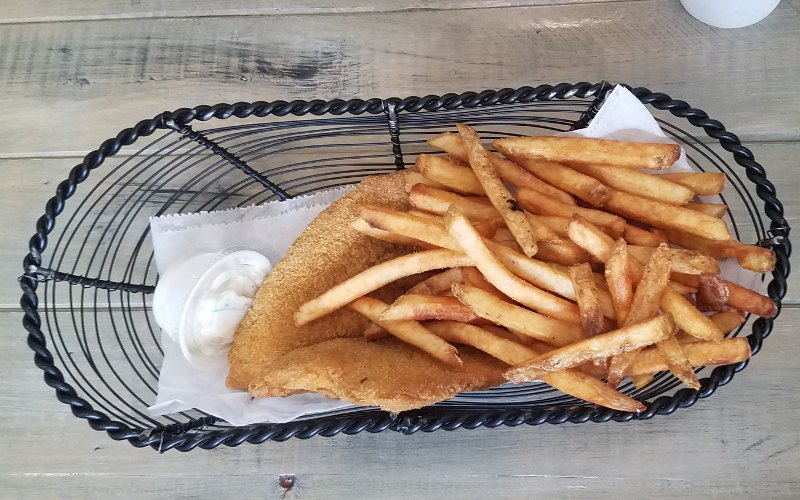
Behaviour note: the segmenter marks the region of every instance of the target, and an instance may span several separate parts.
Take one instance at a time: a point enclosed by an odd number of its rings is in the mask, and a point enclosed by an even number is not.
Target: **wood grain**
[[[631,0],[483,0],[409,1],[375,0],[346,5],[334,0],[321,0],[301,2],[282,0],[267,2],[255,2],[244,0],[229,1],[222,3],[211,0],[200,0],[182,5],[178,2],[161,0],[149,0],[130,2],[122,0],[106,0],[77,5],[57,4],[40,0],[35,1],[9,0],[0,5],[0,24],[7,24],[134,19],[201,17],[306,15],[319,14],[342,14],[388,12],[476,9],[610,2]]]
[[[799,76],[794,53],[800,22],[800,0],[784,0],[774,14],[760,24],[739,30],[716,30],[691,19],[677,3],[652,0],[534,7],[312,16],[220,17],[56,23],[6,25],[0,32],[0,46],[7,48],[0,56],[0,107],[13,119],[0,122],[0,151],[5,157],[74,154],[87,150],[123,128],[166,109],[223,101],[409,95],[572,81],[623,81],[670,93],[704,109],[747,139],[797,139],[800,135],[797,116],[784,110],[800,108],[800,97],[793,87]],[[753,78],[754,74],[769,74],[769,83]],[[303,43],[299,44],[296,33],[303,33]]]
[[[651,498],[747,496],[755,491],[767,498],[793,498],[800,484],[796,471],[800,463],[800,443],[794,422],[800,403],[793,381],[800,377],[799,346],[792,333],[800,327],[800,309],[792,308],[783,311],[775,330],[748,368],[712,397],[668,416],[645,422],[593,424],[466,430],[407,436],[391,433],[320,438],[192,452],[191,457],[172,451],[158,457],[152,449],[137,450],[125,443],[114,442],[71,415],[41,380],[41,373],[33,364],[16,313],[0,313],[0,328],[9,335],[0,336],[0,377],[5,381],[0,397],[4,411],[4,432],[0,434],[0,480],[5,498],[156,498],[168,491],[177,498],[230,496],[234,491],[239,498],[447,498],[457,491],[459,498],[529,498],[547,495],[574,498],[636,498],[646,491]],[[293,474],[297,485],[283,497],[278,477]]]

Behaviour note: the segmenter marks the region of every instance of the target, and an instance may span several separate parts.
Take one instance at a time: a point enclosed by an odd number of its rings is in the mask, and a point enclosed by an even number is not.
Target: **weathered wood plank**
[[[84,5],[53,5],[47,2],[12,0],[0,5],[0,24],[37,23],[116,19],[136,19],[243,16],[261,16],[364,13],[495,8],[609,2],[631,0],[520,0],[414,1],[373,0],[347,6],[332,0],[320,0],[301,2],[284,0],[268,2],[254,2],[245,0],[229,1],[223,4],[209,0],[190,2],[170,2],[162,0],[150,0],[131,2],[120,0],[106,0]]]
[[[222,101],[407,95],[587,80],[623,81],[670,93],[704,109],[748,139],[794,139],[800,137],[797,116],[784,110],[800,108],[800,98],[793,85],[800,76],[793,54],[800,27],[800,0],[784,0],[773,15],[759,24],[738,30],[717,30],[690,19],[677,2],[641,1],[517,8],[315,16],[241,17],[100,21],[89,24],[67,23],[7,25],[0,32],[0,89],[0,104],[6,115],[16,117],[0,124],[0,153],[7,157],[85,152],[123,128],[166,109]],[[769,74],[769,86],[752,74]],[[297,43],[297,33],[303,33],[303,44]]]
[[[16,313],[0,313],[0,329],[9,334],[0,336],[0,378],[5,381],[0,398],[4,411],[4,432],[0,434],[0,480],[5,498],[162,497],[166,487],[179,498],[225,496],[275,498],[437,498],[459,491],[459,498],[530,498],[548,495],[575,498],[635,498],[646,492],[653,498],[746,496],[756,491],[770,498],[793,498],[800,484],[796,472],[800,462],[800,449],[795,422],[800,403],[793,381],[800,375],[800,346],[793,337],[800,324],[800,309],[791,308],[784,311],[775,330],[748,368],[711,398],[672,415],[641,422],[466,430],[405,436],[394,433],[320,438],[193,452],[191,459],[175,451],[156,457],[153,450],[136,450],[125,443],[116,443],[71,415],[41,380],[41,373],[33,364]],[[278,482],[283,474],[295,474],[295,487],[284,497]]]

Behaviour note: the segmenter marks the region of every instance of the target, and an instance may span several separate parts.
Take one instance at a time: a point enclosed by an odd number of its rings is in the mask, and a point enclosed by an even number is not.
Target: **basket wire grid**
[[[278,200],[356,182],[365,176],[390,172],[413,163],[418,153],[431,152],[424,140],[463,121],[474,126],[485,141],[504,136],[545,134],[585,126],[597,111],[610,85],[581,83],[408,99],[220,104],[167,112],[121,132],[75,167],[50,200],[33,236],[22,277],[24,323],[37,365],[45,371],[45,381],[56,389],[57,397],[94,428],[107,431],[112,438],[164,451],[173,448],[183,450],[320,435],[394,430],[408,433],[465,427],[640,419],[667,413],[708,396],[748,364],[697,370],[703,377],[701,390],[679,389],[680,381],[663,372],[641,391],[626,383],[620,390],[645,402],[649,409],[638,415],[594,407],[539,383],[511,385],[464,394],[425,409],[394,415],[372,408],[354,407],[305,417],[285,424],[258,424],[237,428],[197,410],[160,417],[150,416],[145,408],[154,402],[161,359],[160,332],[150,312],[151,295],[157,281],[147,219],[162,214],[218,210]],[[699,110],[661,94],[632,88],[641,101],[652,105],[664,131],[683,146],[694,168],[725,172],[729,181],[725,196],[735,237],[773,247],[779,259],[767,292],[779,304],[786,291],[790,244],[782,207],[762,169],[733,134]],[[772,320],[751,320],[750,346],[755,355],[771,330]],[[704,142],[678,126],[684,117],[719,142]],[[188,123],[212,119],[215,125],[196,132]],[[83,196],[66,205],[80,183]],[[733,167],[724,159],[727,149],[739,165]],[[234,116],[242,119],[233,125],[221,120]],[[124,147],[153,136],[136,148]],[[756,197],[765,203],[760,210]]]

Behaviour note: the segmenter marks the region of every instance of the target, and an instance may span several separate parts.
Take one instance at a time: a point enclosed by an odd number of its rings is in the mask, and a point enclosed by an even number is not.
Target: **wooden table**
[[[0,105],[4,118],[0,124],[0,212],[5,234],[0,245],[0,326],[0,402],[3,412],[0,440],[0,496],[7,498],[102,498],[181,497],[296,498],[540,498],[546,495],[571,498],[720,497],[796,498],[800,480],[800,436],[796,429],[800,349],[796,336],[800,315],[796,274],[775,330],[754,362],[716,395],[674,415],[641,422],[467,430],[408,436],[392,433],[357,435],[164,455],[113,441],[72,416],[44,383],[24,339],[16,280],[29,235],[55,185],[86,152],[123,128],[166,109],[222,101],[405,95],[576,81],[622,81],[679,96],[729,125],[753,150],[779,188],[791,224],[798,225],[800,134],[800,57],[800,0],[784,0],[771,16],[755,26],[734,30],[712,29],[687,16],[677,1],[505,0],[423,2],[376,0],[355,8],[331,0],[254,2],[232,1],[99,0],[85,4],[39,0],[6,0],[0,8]],[[294,478],[294,487],[284,490],[285,476]]]

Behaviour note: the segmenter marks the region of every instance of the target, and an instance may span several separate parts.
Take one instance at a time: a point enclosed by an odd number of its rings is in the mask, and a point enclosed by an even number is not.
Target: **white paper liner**
[[[263,253],[274,264],[317,214],[351,188],[344,187],[279,202],[272,202],[256,206],[212,212],[172,215],[151,218],[151,231],[157,270],[162,274],[172,263],[200,253],[215,252],[227,247],[240,245]],[[183,358],[179,346],[166,335],[161,335],[164,354],[155,404],[149,409],[151,414],[160,415],[196,408],[235,425],[244,425],[261,422],[286,422],[305,415],[351,406],[349,403],[310,393],[281,398],[253,399],[247,392],[232,390],[224,386],[228,371],[227,356],[220,356],[208,370],[198,370]],[[643,104],[624,87],[617,86],[609,95],[597,115],[585,129],[560,133],[556,135],[611,139],[638,142],[674,143],[663,132],[654,118]],[[763,290],[761,275],[742,269],[734,259],[724,259],[721,263],[722,273],[727,279],[757,290]],[[669,171],[692,171],[683,152],[680,158]],[[703,201],[720,202],[719,197],[707,197]]]

